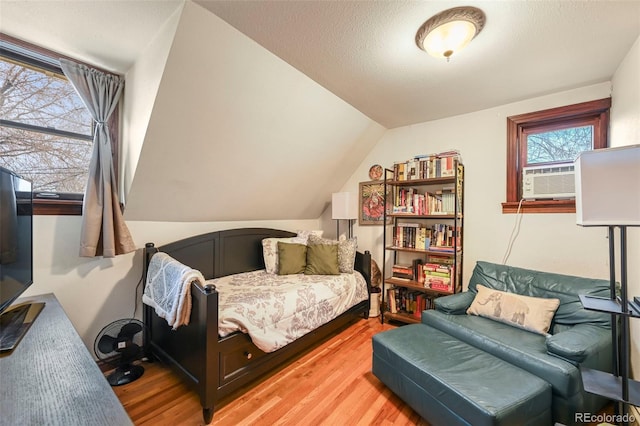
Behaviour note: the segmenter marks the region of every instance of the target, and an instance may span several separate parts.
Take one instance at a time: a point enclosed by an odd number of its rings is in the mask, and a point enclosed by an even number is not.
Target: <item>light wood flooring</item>
[[[378,317],[367,320],[360,320],[270,376],[251,389],[217,407],[212,424],[217,425],[399,425],[429,425],[382,384],[371,372],[371,338],[374,334],[394,327],[387,324],[381,325]],[[202,410],[197,395],[180,382],[179,378],[167,367],[159,363],[144,363],[145,373],[141,378],[130,384],[113,388],[135,425],[203,425]]]
[[[297,426],[338,425],[417,425],[428,426],[427,422],[422,419],[387,388],[371,372],[371,338],[374,334],[394,327],[388,324],[381,325],[378,317],[367,320],[359,320],[314,349],[305,353],[294,362],[274,373],[249,390],[225,401],[216,408],[212,425],[293,425]],[[203,425],[202,410],[197,395],[182,383],[179,378],[167,367],[157,363],[143,363],[146,371],[141,378],[130,384],[113,388],[135,425],[174,426]],[[613,406],[605,407],[604,413],[613,413]]]

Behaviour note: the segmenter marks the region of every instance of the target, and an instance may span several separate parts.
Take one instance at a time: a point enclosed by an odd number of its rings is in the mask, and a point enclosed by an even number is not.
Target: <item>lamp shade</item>
[[[355,196],[348,192],[342,192],[338,193],[332,193],[332,219],[357,219],[358,216],[357,211],[357,204]]]
[[[580,154],[575,162],[576,214],[576,221],[579,226],[640,226],[640,144],[627,146],[587,151]]]
[[[482,31],[486,20],[484,12],[478,8],[467,6],[455,7],[441,12],[428,19],[417,31],[415,40],[418,47],[436,58],[445,58],[448,60],[453,54],[458,52],[463,49],[466,45]]]

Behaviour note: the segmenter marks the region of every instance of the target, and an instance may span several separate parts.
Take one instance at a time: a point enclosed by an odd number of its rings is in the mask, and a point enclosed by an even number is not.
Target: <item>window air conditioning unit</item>
[[[523,167],[522,176],[522,199],[563,199],[575,197],[575,172],[573,164],[566,164],[562,165],[552,165]]]

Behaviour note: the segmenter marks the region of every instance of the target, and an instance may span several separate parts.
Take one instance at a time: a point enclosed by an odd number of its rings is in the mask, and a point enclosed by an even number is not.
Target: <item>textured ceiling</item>
[[[511,102],[608,80],[640,33],[640,1],[582,1],[560,0],[538,1],[350,1],[273,1],[269,0],[251,1],[194,0],[374,120],[389,128],[475,111]],[[183,4],[183,0],[0,0],[0,31],[34,42],[114,71],[126,72],[173,12]],[[442,10],[461,5],[471,5],[481,8],[487,16],[486,26],[469,47],[449,62],[432,58],[414,45],[415,32],[426,19]]]
[[[0,31],[7,34],[111,71],[124,74],[132,65],[157,34],[168,19],[185,2],[181,0],[0,0]]]
[[[634,1],[344,1],[240,1],[194,0],[379,123],[391,128],[484,109],[511,102],[608,80],[640,33],[640,1]],[[416,31],[425,20],[444,9],[464,5],[480,7],[487,16],[486,27],[468,47],[448,63],[431,57],[416,47],[414,40]]]

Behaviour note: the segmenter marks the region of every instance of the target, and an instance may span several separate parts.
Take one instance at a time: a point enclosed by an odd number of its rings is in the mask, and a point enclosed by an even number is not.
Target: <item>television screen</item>
[[[32,187],[31,182],[0,166],[0,313],[7,309],[9,305],[33,283],[32,250]]]

